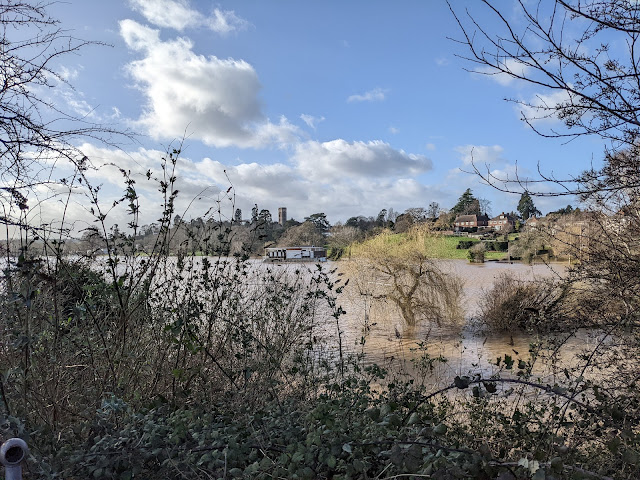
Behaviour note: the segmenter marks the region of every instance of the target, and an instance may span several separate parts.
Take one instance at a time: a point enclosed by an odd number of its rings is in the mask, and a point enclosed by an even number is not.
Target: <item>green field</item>
[[[427,240],[427,250],[430,257],[441,259],[468,259],[468,249],[457,249],[456,247],[461,240],[471,240],[478,244],[480,240],[470,239],[466,237],[448,236],[436,236]],[[485,254],[485,260],[501,259],[505,257],[506,252],[487,251]]]
[[[426,235],[419,240],[425,244],[422,247],[425,254],[431,258],[444,259],[468,259],[468,249],[457,249],[456,247],[461,240],[472,241],[477,244],[481,240],[471,239],[467,237],[450,236]],[[357,255],[362,246],[366,248],[367,244],[373,245],[374,243],[388,251],[389,255],[394,255],[396,248],[401,246],[405,246],[407,242],[415,242],[416,238],[410,239],[409,235],[405,233],[396,234],[380,235],[367,240],[362,244],[353,244],[351,248],[352,253]],[[506,256],[506,252],[487,251],[485,254],[485,260],[497,260],[502,259]]]

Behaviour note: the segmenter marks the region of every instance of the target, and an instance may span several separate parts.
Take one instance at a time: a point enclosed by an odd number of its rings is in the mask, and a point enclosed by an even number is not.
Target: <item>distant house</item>
[[[525,223],[525,227],[532,229],[537,229],[541,224],[544,219],[544,218],[540,218],[533,216],[528,219],[527,219]]]
[[[454,225],[457,230],[487,227],[489,221],[488,216],[484,215],[462,215],[455,218]]]
[[[489,220],[488,225],[496,231],[508,230],[514,227],[516,222],[516,218],[509,214],[502,212],[501,214]]]
[[[327,260],[327,252],[324,247],[305,246],[301,247],[279,247],[265,248],[264,262],[283,262],[298,261],[323,262]]]

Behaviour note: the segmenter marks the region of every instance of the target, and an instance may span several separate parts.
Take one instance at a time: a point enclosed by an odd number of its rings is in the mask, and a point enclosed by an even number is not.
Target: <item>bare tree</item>
[[[639,131],[640,85],[638,78],[640,59],[636,46],[640,32],[640,14],[632,2],[624,0],[596,0],[537,2],[532,3],[519,0],[516,5],[517,13],[525,22],[512,22],[494,1],[481,0],[498,24],[490,29],[476,20],[477,16],[468,11],[464,16],[452,9],[463,34],[463,43],[471,54],[465,58],[482,67],[472,71],[488,75],[503,75],[539,86],[543,89],[562,93],[555,101],[548,101],[539,95],[532,101],[510,99],[522,107],[522,118],[535,130],[545,136],[574,136],[596,134],[611,140],[617,145],[633,146]],[[535,119],[556,117],[564,122],[567,131],[552,130],[541,132]],[[611,41],[615,38],[618,47],[612,48]]]
[[[473,66],[468,70],[485,75],[498,75],[522,81],[540,88],[540,92],[530,100],[507,98],[521,107],[521,119],[543,137],[573,138],[585,135],[597,135],[607,141],[607,158],[626,150],[630,168],[638,170],[640,122],[640,57],[638,53],[640,29],[640,12],[634,3],[624,0],[559,0],[532,3],[519,0],[509,13],[497,2],[482,0],[482,4],[493,21],[490,28],[478,11],[458,11],[450,4],[451,9],[461,29],[462,37],[458,41],[466,47],[468,55],[463,55]],[[605,172],[593,170],[584,175],[561,179],[542,174],[539,179],[497,178],[476,165],[476,171],[489,183],[500,190],[521,192],[527,190],[540,196],[592,194],[598,190],[611,191],[632,186],[640,189],[640,184],[603,184],[600,180],[609,176]],[[553,192],[535,192],[534,182],[555,182],[558,188]],[[546,118],[557,118],[564,127],[555,127],[553,123],[537,121]]]
[[[609,410],[620,409],[625,411],[625,423],[636,424],[640,418],[637,409],[631,411],[627,406],[639,402],[637,392],[640,312],[640,172],[640,10],[636,2],[629,0],[561,0],[532,2],[518,0],[515,5],[481,0],[489,18],[469,9],[463,13],[450,7],[461,29],[462,43],[469,53],[466,57],[475,67],[470,69],[480,74],[503,76],[533,85],[541,90],[531,100],[509,99],[521,107],[522,119],[541,136],[571,139],[586,135],[594,135],[606,141],[604,166],[564,179],[543,175],[534,182],[554,182],[558,189],[550,194],[537,191],[531,180],[519,178],[497,178],[476,166],[476,172],[497,189],[521,193],[526,190],[532,195],[577,195],[588,207],[588,212],[579,219],[550,222],[546,230],[556,243],[560,243],[564,252],[579,261],[569,271],[569,284],[579,290],[580,326],[597,325],[604,338],[615,340],[600,341],[584,352],[577,369],[573,397],[577,396],[583,372],[591,371],[603,378],[603,401]],[[598,438],[603,434],[599,432],[584,435],[583,443]],[[553,127],[559,123],[537,122],[544,118],[555,118],[562,122],[563,127]],[[568,413],[564,405],[559,418],[564,421]],[[495,20],[488,27],[487,18]]]
[[[527,191],[535,196],[552,195],[578,195],[593,213],[577,227],[581,234],[576,235],[574,225],[564,228],[554,224],[554,234],[569,229],[573,240],[562,249],[583,262],[578,271],[582,280],[593,280],[594,285],[611,287],[619,294],[623,286],[636,284],[635,279],[640,273],[639,247],[636,232],[640,217],[640,68],[639,42],[640,32],[640,11],[635,3],[624,0],[559,0],[531,3],[520,0],[516,3],[518,21],[511,20],[515,12],[508,13],[496,2],[481,0],[493,21],[490,30],[477,11],[457,12],[449,5],[462,31],[462,43],[470,54],[464,57],[477,67],[472,70],[480,74],[505,76],[537,86],[542,90],[533,101],[509,100],[521,105],[522,119],[541,135],[572,138],[584,135],[596,135],[607,141],[603,168],[588,170],[569,179],[559,179],[542,176],[538,182],[553,181],[560,189],[552,193],[544,193],[530,187],[531,181],[518,178],[496,178],[486,171],[476,170],[486,181],[500,190],[518,192]],[[564,123],[564,129],[540,130],[537,119],[553,116]],[[635,303],[640,303],[640,295],[633,295]]]
[[[58,183],[52,179],[49,166],[62,160],[71,164],[74,172],[65,182],[72,183],[90,166],[90,162],[74,145],[74,140],[91,138],[110,143],[115,137],[125,133],[65,111],[46,95],[54,86],[62,84],[69,86],[68,80],[58,72],[56,63],[60,58],[76,53],[86,46],[99,43],[78,39],[61,27],[59,21],[48,15],[46,2],[4,1],[0,5],[0,116],[0,200],[2,207],[0,222],[9,225],[20,224],[28,205],[27,197],[34,186]]]

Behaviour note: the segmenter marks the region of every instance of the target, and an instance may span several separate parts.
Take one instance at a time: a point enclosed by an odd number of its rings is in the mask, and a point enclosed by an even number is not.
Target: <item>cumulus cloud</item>
[[[305,114],[301,114],[300,117],[310,128],[316,129],[317,125],[325,120],[324,116],[319,117],[315,117],[311,115]]]
[[[479,166],[486,165],[492,165],[492,166],[505,164],[506,162],[503,156],[503,148],[499,145],[488,146],[480,145],[465,145],[456,147],[455,149],[459,154],[464,165],[471,165],[472,163]]]
[[[560,90],[547,94],[536,94],[527,101],[516,105],[517,112],[521,115],[521,119],[525,119],[533,124],[550,124],[562,121],[557,117],[556,110],[556,105],[569,105],[573,102],[570,94],[565,90]]]
[[[347,98],[347,102],[351,103],[356,102],[370,102],[381,101],[385,100],[386,94],[388,90],[380,88],[375,88],[375,89],[368,91],[363,94],[356,94],[352,95]]]
[[[58,73],[63,80],[68,81],[76,80],[78,77],[79,73],[78,69],[74,68],[69,68],[63,65],[64,66],[60,66]]]
[[[189,39],[182,37],[167,41],[160,40],[159,31],[130,20],[124,20],[120,22],[121,35],[129,48],[139,53],[144,57],[127,64],[127,71],[147,100],[145,110],[138,121],[156,139],[163,138],[168,139],[179,138],[186,134],[207,144],[219,147],[233,146],[258,148],[271,144],[289,143],[295,139],[298,129],[283,117],[276,123],[271,123],[262,113],[258,95],[261,87],[257,74],[251,65],[243,60],[221,59],[215,56],[196,55],[193,51],[193,44]]]
[[[359,142],[361,141],[349,142],[341,139],[321,143],[316,141],[309,141],[297,145],[292,160],[297,166],[305,177],[317,180],[328,180],[346,178],[401,176],[405,175],[412,176],[428,171],[432,168],[432,161],[425,156],[407,153],[402,150],[393,149],[389,144],[381,141]]]
[[[425,185],[412,177],[431,168],[431,161],[425,157],[394,149],[384,142],[349,142],[340,139],[322,143],[311,141],[300,144],[290,157],[271,164],[262,164],[237,160],[234,166],[210,158],[194,159],[180,157],[176,166],[177,183],[175,187],[179,192],[175,213],[189,217],[202,216],[233,184],[236,204],[224,199],[221,206],[230,217],[234,208],[241,208],[246,215],[255,203],[276,213],[278,207],[287,207],[290,217],[299,219],[319,211],[325,212],[333,223],[356,215],[375,215],[383,208],[393,208],[400,211],[420,203],[420,198],[446,199],[447,195],[437,187]],[[102,185],[103,204],[108,210],[114,201],[121,197],[124,186],[122,168],[135,179],[141,205],[140,222],[144,224],[156,221],[161,213],[157,182],[152,180],[162,175],[161,160],[165,151],[141,148],[129,152],[87,144],[79,147],[98,169],[85,172],[91,182]],[[127,221],[126,207],[111,210],[109,223],[125,225]],[[45,206],[47,218],[55,218],[57,206]],[[86,211],[80,217],[85,224],[92,221]],[[86,205],[86,199],[78,198],[78,205]],[[150,170],[152,181],[146,180]]]
[[[496,69],[489,66],[476,69],[475,71],[489,76],[498,83],[503,86],[511,86],[517,79],[508,73],[504,72],[509,72],[517,76],[524,77],[531,69],[531,67],[512,58],[509,58],[500,64],[501,70]]]
[[[135,10],[139,12],[151,23],[159,27],[170,28],[181,31],[187,28],[204,27],[221,34],[226,34],[236,30],[241,30],[247,26],[247,22],[239,17],[232,11],[225,11],[215,8],[209,17],[192,8],[187,0],[130,0],[129,4]]]
[[[302,177],[292,166],[281,163],[271,164],[245,163],[229,166],[206,157],[201,161],[196,163],[195,167],[201,178],[219,185],[225,185],[230,181],[234,185],[239,196],[248,199],[246,203],[253,202],[263,203],[276,199],[280,201],[305,202],[308,198],[308,194],[311,181]]]

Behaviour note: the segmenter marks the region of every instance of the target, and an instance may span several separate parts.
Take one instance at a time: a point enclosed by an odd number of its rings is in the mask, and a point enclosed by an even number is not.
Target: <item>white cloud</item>
[[[439,66],[444,66],[449,65],[450,62],[448,58],[444,57],[440,57],[435,59],[435,63]]]
[[[75,80],[78,78],[79,72],[77,69],[65,67],[66,66],[61,66],[59,69],[58,74],[63,80],[68,81]]]
[[[426,149],[430,151],[436,150],[436,145],[432,143],[427,143],[425,146]]]
[[[514,83],[518,79],[507,73],[504,72],[510,72],[514,75],[524,77],[531,69],[531,67],[512,58],[509,58],[500,64],[501,70],[496,69],[488,66],[476,69],[475,71],[489,76],[498,83],[503,86],[508,86]]]
[[[311,115],[305,114],[301,114],[300,117],[310,128],[316,129],[317,125],[325,120],[324,116],[319,117],[315,117]]]
[[[521,115],[521,119],[525,119],[534,124],[548,124],[562,121],[557,117],[555,107],[560,104],[571,104],[572,99],[569,93],[565,90],[559,90],[548,94],[536,94],[527,101],[516,105],[516,111]]]
[[[283,164],[263,165],[252,163],[233,166],[225,166],[212,160],[206,159],[197,165],[203,175],[213,176],[221,180],[224,169],[235,188],[237,204],[246,214],[256,202],[260,208],[268,208],[274,215],[278,207],[287,207],[289,217],[299,220],[315,212],[325,212],[332,223],[357,215],[375,215],[383,208],[392,208],[401,211],[420,202],[420,198],[443,198],[444,194],[434,187],[425,185],[411,178],[386,178],[352,177],[329,179],[309,179],[298,167]]]
[[[293,142],[299,129],[282,117],[276,125],[264,117],[258,95],[261,87],[257,74],[251,65],[243,60],[223,59],[213,56],[196,55],[193,51],[193,44],[189,39],[181,37],[165,42],[160,40],[158,31],[129,20],[122,20],[120,24],[121,34],[130,49],[143,54],[143,58],[127,64],[128,72],[147,99],[146,108],[138,121],[154,138],[175,139],[184,135],[218,147],[234,146],[259,148],[271,144],[279,144]]]
[[[383,142],[349,142],[339,139],[323,143],[312,141],[299,144],[290,160],[271,164],[262,164],[238,161],[237,165],[226,165],[219,161],[208,158],[198,160],[181,157],[176,166],[178,198],[175,212],[181,215],[188,208],[187,217],[199,216],[214,204],[214,199],[233,184],[237,207],[248,213],[254,203],[275,213],[280,206],[287,206],[290,216],[299,219],[319,211],[325,212],[333,222],[355,215],[375,215],[383,208],[392,207],[399,211],[425,203],[419,199],[432,198],[442,202],[448,197],[439,188],[422,184],[412,177],[431,168],[431,161],[423,156],[410,154],[395,149]],[[160,163],[165,151],[141,148],[128,152],[85,144],[80,148],[99,169],[86,171],[91,182],[102,183],[105,209],[122,194],[123,180],[120,168],[130,172],[137,181],[136,186],[141,202],[141,224],[155,222],[161,213],[156,183],[147,181],[146,172],[151,170],[153,179],[161,174]],[[127,219],[125,210],[121,208],[110,213],[112,223],[126,224]],[[221,205],[227,210],[231,209],[230,200]],[[229,216],[233,211],[224,211]],[[84,221],[89,221],[85,212]],[[49,218],[56,218],[51,212]]]
[[[480,145],[466,145],[456,147],[455,149],[460,155],[460,157],[464,165],[471,165],[472,163],[479,167],[486,165],[490,165],[492,166],[505,164],[507,162],[503,157],[503,148],[499,145],[488,146]]]
[[[233,11],[225,11],[215,8],[209,17],[190,7],[189,0],[129,0],[130,7],[139,12],[151,23],[159,27],[170,28],[180,31],[185,29],[204,26],[220,34],[226,34],[236,30],[241,30],[247,26],[247,22],[236,16]]]
[[[322,143],[315,141],[310,141],[297,145],[295,152],[292,159],[305,177],[319,181],[328,181],[347,178],[359,178],[363,177],[376,178],[392,176],[413,176],[432,169],[432,161],[423,155],[408,154],[402,150],[395,150],[388,144],[381,141],[361,142],[348,142],[342,139]]]
[[[401,131],[399,129],[393,126],[390,126],[389,129],[388,129],[391,134],[397,134]]]
[[[224,34],[237,30],[241,30],[246,28],[248,24],[246,21],[236,16],[233,11],[223,11],[215,8],[212,15],[205,23],[210,29],[219,33]]]
[[[386,94],[389,91],[386,89],[376,88],[363,94],[356,94],[352,95],[347,98],[347,102],[361,102],[366,101],[368,102],[381,101],[385,100]]]

